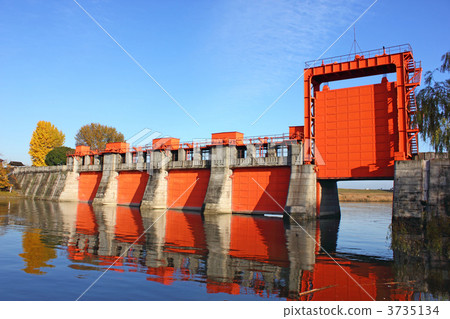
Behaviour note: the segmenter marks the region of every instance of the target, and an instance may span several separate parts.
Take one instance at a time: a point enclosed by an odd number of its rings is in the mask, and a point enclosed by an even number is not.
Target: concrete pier
[[[149,168],[148,170],[149,174],[149,178],[147,184],[143,197],[141,204],[141,208],[156,209],[165,209],[167,206],[167,191],[168,185],[167,181],[168,173],[168,163],[170,159],[166,153],[159,151],[155,151],[150,154],[150,160],[147,164]]]
[[[291,164],[291,173],[288,194],[285,209],[293,219],[298,220],[312,218],[314,218],[316,214],[316,180],[315,165],[303,165],[303,144],[291,144],[289,148],[289,156]],[[284,218],[291,223],[291,218],[285,215]]]
[[[93,202],[94,205],[99,204],[117,204],[117,191],[118,183],[117,181],[118,173],[116,169],[117,165],[121,160],[120,154],[106,154],[103,156],[102,175],[101,181],[96,194],[95,198]]]
[[[339,198],[337,184],[337,180],[319,180],[317,187],[320,187],[317,193],[321,195],[319,199],[320,205],[318,210],[321,218],[340,218],[340,211]]]
[[[211,173],[209,181],[203,209],[205,215],[221,213],[232,213],[232,178],[231,180],[232,172],[230,168],[230,158],[235,157],[236,147],[227,145],[225,146],[220,145],[211,147]]]
[[[78,168],[80,164],[80,159],[71,156],[68,160],[68,170],[65,178],[60,174],[57,176],[62,180],[58,182],[62,183],[59,187],[58,185],[57,188],[62,187],[62,190],[58,200],[63,201],[77,201],[78,199],[79,175]]]
[[[285,209],[287,213],[289,213],[292,218],[296,220],[315,218],[316,214],[316,174],[314,169],[315,165],[291,165],[291,175],[287,200]],[[284,216],[289,220],[288,216]]]

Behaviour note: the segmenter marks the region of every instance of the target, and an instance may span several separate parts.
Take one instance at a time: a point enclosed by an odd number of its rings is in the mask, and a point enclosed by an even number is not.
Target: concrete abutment
[[[396,161],[395,166],[394,189],[393,212],[393,218],[408,218],[423,219],[436,218],[448,220],[450,213],[450,160],[447,158],[433,158],[431,159],[422,159],[410,161]]]

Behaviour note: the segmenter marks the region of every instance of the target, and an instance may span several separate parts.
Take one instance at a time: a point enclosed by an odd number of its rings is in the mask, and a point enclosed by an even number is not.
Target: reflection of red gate
[[[137,208],[124,207],[118,206],[116,210],[115,239],[126,243],[134,243],[143,244],[145,241],[145,234],[142,218],[139,209]]]
[[[388,280],[392,280],[393,275],[390,267],[369,262],[360,262],[339,258],[331,259],[327,256],[317,254],[311,283],[302,281],[302,285],[306,284],[309,290],[315,288],[328,286],[328,288],[314,293],[309,296],[302,297],[300,300],[310,300],[314,301],[329,300],[359,301],[368,300],[372,297],[378,300],[393,300],[392,297],[395,296],[396,300],[409,300],[407,293],[402,293],[400,289],[387,288],[385,285],[380,284],[380,278],[385,278]],[[392,295],[397,291],[401,293],[397,295]],[[364,291],[360,288],[364,286]],[[310,272],[304,272],[305,275]]]
[[[286,202],[289,185],[290,175],[290,167],[266,167],[264,168],[240,168],[234,169],[233,176],[232,207],[233,211],[250,212],[254,211],[265,212],[282,212]],[[267,195],[264,191],[265,190],[270,196]]]
[[[102,176],[102,172],[81,172],[79,177],[78,196],[79,201],[93,201],[97,192]]]
[[[230,250],[230,255],[234,257],[268,263],[285,267],[289,266],[289,261],[286,243],[284,224],[282,218],[273,218],[232,215]]]
[[[208,169],[195,169],[191,170],[173,170],[169,171],[168,182],[168,195],[167,206],[170,208],[201,208],[203,204],[209,182],[210,172]]]
[[[118,195],[117,204],[126,204],[139,205],[143,197],[149,176],[146,172],[132,171],[134,172],[120,172],[118,180]]]
[[[207,252],[206,241],[202,217],[200,213],[190,212],[180,212],[168,210],[166,214],[165,246],[165,250],[172,252],[178,252],[204,255]]]
[[[98,235],[98,226],[96,218],[94,213],[93,208],[90,204],[82,203],[78,203],[77,207],[76,230],[77,233],[87,235]]]

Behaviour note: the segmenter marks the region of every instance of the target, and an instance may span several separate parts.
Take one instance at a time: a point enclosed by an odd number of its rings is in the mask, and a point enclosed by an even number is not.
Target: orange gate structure
[[[315,135],[317,142],[316,147],[325,163],[318,171],[318,178],[337,178],[370,177],[388,178],[394,176],[394,149],[399,146],[395,133],[398,126],[395,119],[397,115],[396,102],[396,92],[395,83],[387,82],[387,78],[383,78],[383,82],[378,84],[333,90],[329,90],[328,86],[324,86],[323,90],[316,92],[316,103],[321,106],[316,109],[317,131]]]
[[[172,208],[199,209],[202,208],[208,185],[210,174],[210,169],[190,169],[188,170],[170,170],[168,176],[168,186],[167,207]]]
[[[233,170],[232,195],[232,210],[235,212],[282,212],[285,206],[289,187],[290,173],[290,167],[266,167],[262,168],[252,167],[250,168],[236,168]]]
[[[79,176],[78,193],[78,197],[79,201],[85,202],[89,202],[93,201],[97,192],[102,176],[102,172],[81,172]]]
[[[117,203],[135,206],[139,206],[144,194],[145,190],[149,177],[148,172],[134,171],[123,171],[119,173],[118,180],[118,184]]]
[[[304,131],[305,143],[305,162],[318,165],[318,179],[392,179],[394,175],[393,165],[395,160],[408,160],[418,153],[418,144],[417,140],[418,128],[414,121],[416,107],[414,89],[420,84],[421,70],[420,62],[415,62],[410,45],[402,45],[394,47],[362,52],[354,56],[349,55],[331,58],[321,61],[307,62],[304,75],[305,125]],[[385,79],[379,84],[334,90],[328,90],[328,82],[396,72],[396,82],[390,83]]]

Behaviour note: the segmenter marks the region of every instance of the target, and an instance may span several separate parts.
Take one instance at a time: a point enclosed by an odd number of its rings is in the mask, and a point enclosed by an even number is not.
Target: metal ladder
[[[406,75],[407,79],[406,84],[406,97],[407,115],[408,127],[407,132],[409,148],[408,152],[409,152],[408,156],[412,157],[418,154],[418,139],[417,139],[419,130],[415,117],[417,109],[415,94],[415,88],[420,85],[420,82],[422,70],[420,62],[415,62],[411,56],[406,62]]]

